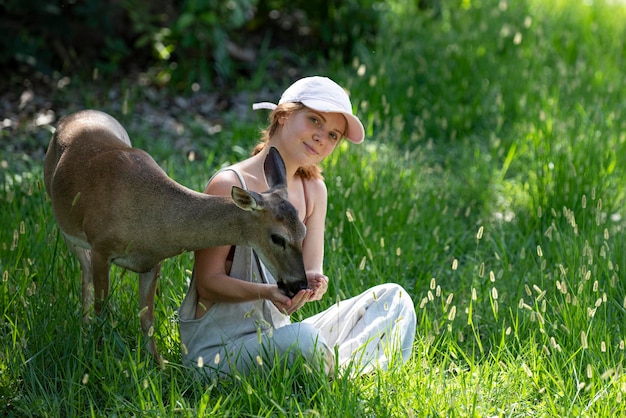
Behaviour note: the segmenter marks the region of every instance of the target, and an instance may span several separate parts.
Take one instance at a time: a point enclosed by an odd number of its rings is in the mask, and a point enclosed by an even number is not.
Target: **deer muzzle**
[[[301,290],[308,289],[308,283],[306,279],[299,280],[294,282],[285,282],[281,280],[277,284],[280,291],[284,294],[290,298],[292,298]]]

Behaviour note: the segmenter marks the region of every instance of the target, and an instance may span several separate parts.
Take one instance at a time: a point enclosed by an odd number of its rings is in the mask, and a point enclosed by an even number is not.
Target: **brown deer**
[[[271,147],[265,162],[265,173],[270,189],[263,193],[257,193],[233,186],[231,196],[213,196],[190,190],[171,179],[147,152],[132,147],[127,132],[115,118],[100,111],[86,110],[69,115],[61,120],[49,144],[44,165],[44,183],[52,204],[53,212],[67,245],[79,260],[82,271],[82,298],[84,321],[88,320],[92,301],[96,313],[100,313],[109,292],[109,272],[111,263],[138,273],[142,330],[149,336],[148,348],[157,360],[161,360],[152,337],[154,321],[154,297],[162,260],[189,251],[221,245],[246,245],[255,248],[276,279],[280,289],[290,298],[307,285],[302,256],[302,244],[306,229],[288,200],[284,161],[276,149]]]

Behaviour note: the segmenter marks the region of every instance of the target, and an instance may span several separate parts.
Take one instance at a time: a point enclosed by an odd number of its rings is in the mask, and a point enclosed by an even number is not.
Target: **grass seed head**
[[[453,305],[450,310],[450,311],[448,315],[448,320],[450,321],[454,321],[456,314],[456,305]]]
[[[148,306],[145,306],[138,312],[137,317],[140,318],[148,311],[148,308],[149,310]]]

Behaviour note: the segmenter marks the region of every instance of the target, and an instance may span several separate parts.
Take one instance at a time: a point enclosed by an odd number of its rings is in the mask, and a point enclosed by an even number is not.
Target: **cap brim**
[[[345,116],[347,123],[347,130],[344,136],[350,141],[356,144],[362,143],[364,139],[364,127],[359,119],[351,113],[346,112],[339,107],[325,101],[307,99],[301,101],[302,104],[316,111],[327,113],[340,113]]]

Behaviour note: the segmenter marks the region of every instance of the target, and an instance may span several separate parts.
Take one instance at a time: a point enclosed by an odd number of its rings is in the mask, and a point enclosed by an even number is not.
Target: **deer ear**
[[[286,188],[287,183],[286,178],[286,170],[284,161],[278,150],[274,147],[270,147],[269,152],[264,163],[264,169],[267,182],[270,188]]]
[[[254,192],[245,190],[237,186],[233,186],[231,190],[231,196],[235,205],[244,210],[250,211],[263,209],[263,203],[262,199],[260,195]]]

